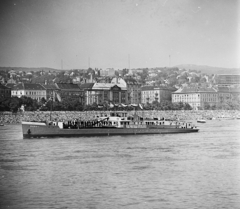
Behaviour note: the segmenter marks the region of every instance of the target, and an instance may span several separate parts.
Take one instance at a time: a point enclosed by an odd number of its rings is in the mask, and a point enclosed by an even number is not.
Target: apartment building
[[[111,83],[113,84],[120,85],[125,88],[127,89],[127,93],[126,104],[137,104],[141,103],[141,84],[136,80],[132,77],[131,76],[127,76],[123,78],[119,77],[116,77],[112,79]]]
[[[172,102],[174,103],[179,102],[188,103],[194,110],[203,109],[206,104],[208,104],[211,106],[217,105],[219,100],[218,99],[218,94],[217,90],[213,88],[209,88],[187,87],[183,87],[172,93]]]
[[[154,101],[161,102],[167,100],[167,101],[171,101],[172,97],[172,92],[176,91],[176,89],[171,87],[159,86],[154,86],[150,85],[148,86],[143,86],[141,89],[141,103],[145,104],[148,103],[152,103]]]
[[[238,74],[234,75],[220,74],[218,75],[216,75],[216,83],[218,86],[219,87],[227,87],[233,85],[240,85],[240,75]]]
[[[113,83],[88,83],[80,85],[80,89],[84,91],[85,99],[85,103],[86,105],[90,105],[94,103],[98,104],[102,104],[105,102],[111,102],[115,104],[126,103],[127,95],[127,91],[126,87],[120,84],[117,85]]]
[[[78,99],[80,103],[83,103],[84,99],[84,93],[79,87],[77,84],[69,83],[56,83],[55,86],[57,87],[58,91],[58,96],[60,100],[69,98],[73,98]]]
[[[46,90],[41,84],[22,83],[15,85],[11,90],[11,96],[16,96],[20,98],[22,96],[26,96],[36,100],[40,101],[42,98],[47,99],[47,95]]]

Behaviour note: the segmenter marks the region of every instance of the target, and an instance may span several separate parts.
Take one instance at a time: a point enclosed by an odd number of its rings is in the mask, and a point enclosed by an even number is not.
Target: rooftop
[[[191,93],[202,92],[215,93],[218,91],[213,88],[209,88],[197,87],[184,87],[182,88],[181,88],[174,92],[175,93]]]
[[[171,90],[175,91],[176,89],[172,87],[160,86],[146,85],[148,86],[145,86],[141,87],[142,92],[143,91],[152,90]]]
[[[87,89],[92,89],[93,85],[95,84],[93,83],[85,83],[80,85],[79,84],[79,88],[82,90]]]
[[[38,84],[25,83],[22,83],[18,84],[14,86],[13,86],[12,90],[45,90],[45,89],[42,85]]]
[[[80,90],[78,85],[77,84],[69,83],[57,83],[58,88],[61,89],[67,89],[70,90],[68,89]]]
[[[0,82],[0,89],[10,89],[10,88],[4,85],[3,86]]]
[[[58,89],[54,84],[50,84],[46,85],[44,84],[40,84],[46,89]]]

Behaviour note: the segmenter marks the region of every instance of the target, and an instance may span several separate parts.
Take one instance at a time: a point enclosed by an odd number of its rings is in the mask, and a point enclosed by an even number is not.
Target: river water
[[[39,208],[86,208],[93,209],[98,208],[102,209],[129,208],[183,208],[207,208],[211,209],[228,208],[240,208],[240,120],[227,120],[223,121],[213,120],[203,124],[197,124],[200,129],[199,133],[167,135],[120,136],[108,137],[36,139],[22,139],[21,125],[7,125],[0,128],[0,208],[32,209]]]

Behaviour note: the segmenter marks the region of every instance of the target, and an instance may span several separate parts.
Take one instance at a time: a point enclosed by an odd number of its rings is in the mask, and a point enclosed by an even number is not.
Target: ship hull
[[[154,134],[166,134],[187,133],[198,132],[198,129],[177,128],[173,126],[172,127],[148,128],[95,128],[91,128],[69,129],[61,129],[57,126],[40,125],[22,124],[23,138],[31,138],[52,137],[68,137],[99,136],[103,136],[124,135],[133,135]]]

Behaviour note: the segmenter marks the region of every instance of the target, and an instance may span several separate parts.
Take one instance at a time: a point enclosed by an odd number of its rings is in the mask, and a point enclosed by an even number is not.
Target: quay
[[[108,111],[86,111],[88,112],[80,111],[56,111],[52,112],[46,111],[35,111],[31,112],[18,113],[16,114],[9,112],[0,112],[0,124],[19,124],[23,121],[45,121],[50,119],[50,114],[53,121],[66,121],[76,119],[84,119],[84,120],[88,119],[90,120],[95,118],[95,116],[101,113],[108,113]],[[163,117],[167,119],[177,120],[196,120],[200,118],[205,119],[222,119],[226,118],[231,119],[240,119],[240,110],[200,110],[196,111],[192,110],[165,111],[149,110],[145,110],[143,111],[136,111],[139,116],[146,118],[157,118],[155,117],[161,118]],[[134,115],[135,111],[127,111],[128,116]]]

